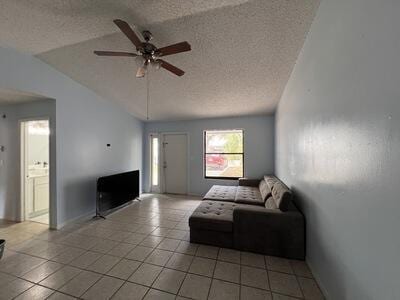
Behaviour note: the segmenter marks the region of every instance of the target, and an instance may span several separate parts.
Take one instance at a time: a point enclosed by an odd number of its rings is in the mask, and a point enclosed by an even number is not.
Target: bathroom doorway
[[[21,175],[22,221],[31,221],[49,225],[50,180],[49,179],[50,171],[50,132],[49,119],[31,120],[21,121]]]

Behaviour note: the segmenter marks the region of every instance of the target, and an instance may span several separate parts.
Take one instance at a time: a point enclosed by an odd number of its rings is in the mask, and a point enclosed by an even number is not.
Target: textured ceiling
[[[42,96],[24,92],[8,89],[4,89],[0,88],[0,105],[6,105],[23,103],[28,102],[37,101],[46,99],[46,98]]]
[[[155,46],[162,46],[186,40],[192,45],[192,51],[164,58],[187,72],[183,77],[177,77],[162,70],[150,74],[150,120],[169,120],[258,114],[273,112],[281,96],[318,6],[320,0],[237,0],[187,1],[181,0],[159,1],[133,1],[123,0],[113,1],[57,0],[15,1],[0,1],[0,43],[33,54],[105,98],[123,105],[127,111],[144,120],[146,113],[146,80],[135,78],[136,66],[132,58],[96,57],[92,50],[116,50],[129,51],[133,49],[128,39],[118,31],[112,20],[120,17],[140,29],[148,29],[153,32]]]
[[[113,19],[122,19],[137,26],[180,18],[184,16],[198,13],[224,6],[236,5],[249,0],[209,0],[205,1],[193,0],[169,0],[165,1],[153,0],[0,0],[0,45],[11,47],[30,53],[36,54],[69,45],[117,32],[119,31],[112,22]]]

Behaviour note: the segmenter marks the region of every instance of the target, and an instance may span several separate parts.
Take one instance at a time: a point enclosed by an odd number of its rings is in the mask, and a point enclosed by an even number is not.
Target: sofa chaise
[[[291,190],[275,176],[265,176],[260,180],[241,178],[238,186],[228,186],[214,185],[204,197],[202,202],[189,218],[190,234],[190,241],[194,243],[202,243],[222,247],[233,248],[244,251],[248,251],[270,255],[303,260],[305,256],[305,218],[293,203]]]

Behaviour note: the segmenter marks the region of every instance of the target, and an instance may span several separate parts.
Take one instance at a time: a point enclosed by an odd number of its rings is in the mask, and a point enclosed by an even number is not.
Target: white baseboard
[[[66,221],[61,224],[57,224],[56,229],[58,230],[74,222],[76,222],[82,219],[86,219],[92,217],[96,214],[95,210],[90,211],[79,216],[72,219]]]
[[[204,197],[204,195],[193,193],[189,193],[186,195],[190,196],[199,197]]]

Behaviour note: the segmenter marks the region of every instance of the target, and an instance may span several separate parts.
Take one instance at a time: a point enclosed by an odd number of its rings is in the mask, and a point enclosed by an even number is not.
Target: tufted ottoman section
[[[233,202],[235,199],[237,188],[236,186],[228,186],[214,185],[207,193],[203,198],[205,200],[229,201]]]
[[[239,205],[232,202],[219,201],[203,200],[196,210],[192,214],[189,219],[190,233],[190,241],[193,243],[207,244],[220,247],[233,247],[233,209]]]
[[[210,201],[204,200],[192,214],[189,219],[189,226],[192,228],[197,228],[205,230],[209,230],[227,232],[233,232],[233,210],[236,204],[228,202],[216,201]]]

